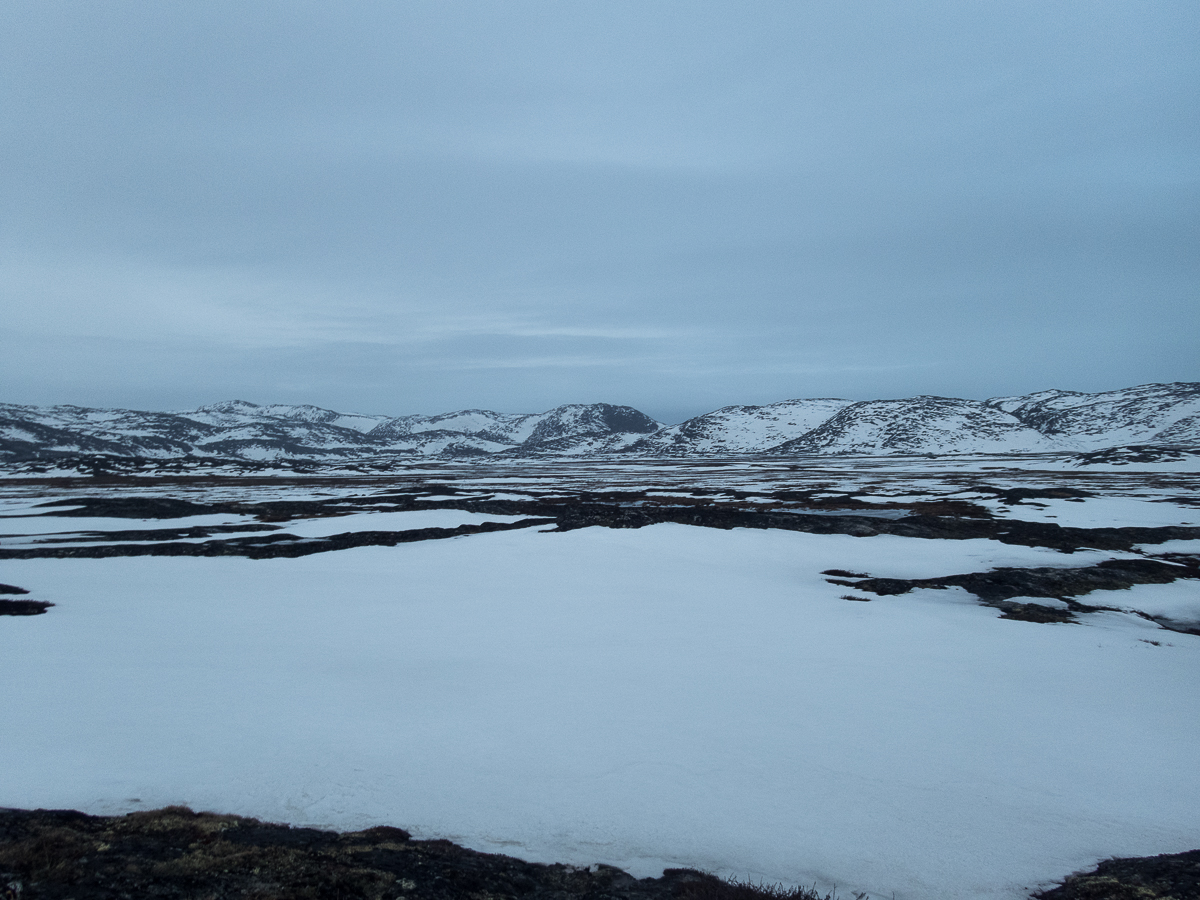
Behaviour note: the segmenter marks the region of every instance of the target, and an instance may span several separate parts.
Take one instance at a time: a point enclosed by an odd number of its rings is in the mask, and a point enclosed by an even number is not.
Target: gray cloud
[[[0,44],[1,296],[6,400],[180,407],[232,396],[392,413],[481,405],[520,412],[583,399],[631,404],[668,421],[726,404],[806,396],[997,395],[1054,386],[1086,390],[1199,377],[1200,127],[1193,98],[1200,87],[1200,11],[1192,4],[776,4],[354,3],[102,4],[16,3]]]

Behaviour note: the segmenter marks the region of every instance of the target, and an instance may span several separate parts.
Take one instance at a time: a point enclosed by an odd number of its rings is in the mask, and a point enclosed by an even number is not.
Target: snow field
[[[960,590],[929,591],[850,603],[818,573],[832,567],[902,577],[926,577],[1003,565],[1088,564],[1090,558],[985,541],[934,541],[697,528],[667,524],[635,530],[519,531],[274,560],[169,558],[41,559],[5,563],[1,579],[59,604],[42,617],[0,620],[0,805],[66,807],[109,813],[176,802],[293,823],[350,829],[385,823],[535,860],[614,864],[643,876],[673,865],[911,900],[1024,897],[1033,887],[1109,856],[1191,850],[1199,837],[1200,641],[1119,612],[1089,616],[1089,625],[1044,625],[1000,619]]]
[[[1200,627],[1200,584],[1195,580],[1179,580],[1168,584],[1158,585],[1134,585],[1126,590],[1095,591],[1078,599],[1090,605],[1115,607],[1142,611],[1151,615],[1158,616],[1192,627]],[[1184,635],[1182,639],[1200,642],[1200,638]],[[1166,634],[1161,640],[1173,640],[1176,635]]]
[[[1040,499],[1007,506],[999,500],[974,500],[980,505],[988,508],[998,517],[1036,522],[1053,522],[1065,527],[1091,528],[1131,526],[1136,527],[1189,526],[1200,525],[1200,509],[1175,503],[1134,497],[1096,497],[1080,500]]]

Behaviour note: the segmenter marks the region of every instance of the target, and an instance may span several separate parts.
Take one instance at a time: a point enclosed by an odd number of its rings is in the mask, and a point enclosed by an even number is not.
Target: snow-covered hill
[[[929,396],[899,400],[864,401],[847,406],[823,424],[804,435],[773,448],[770,452],[778,454],[892,454],[1045,452],[1067,449],[1063,444],[1023,424],[1012,416],[978,401]]]
[[[1200,444],[1200,383],[1152,384],[1093,394],[1056,390],[1045,391],[1018,397],[994,398],[987,401],[988,405],[1010,414],[1023,423],[1052,438],[1065,439],[1079,450],[1092,450],[1119,445],[1152,443],[1183,444]]]
[[[285,405],[279,404],[263,406],[242,401],[236,400],[201,407],[193,411],[178,413],[181,417],[208,424],[222,426],[256,424],[268,417],[306,423],[335,426],[365,433],[388,421],[390,417],[378,415],[345,414],[309,405]]]
[[[729,406],[663,429],[632,444],[629,451],[659,456],[683,456],[737,454],[760,451],[801,436],[825,422],[837,412],[850,404],[849,400],[822,398],[790,400],[762,406]]]
[[[611,452],[622,448],[648,434],[652,434],[663,428],[661,424],[632,407],[604,404],[561,406],[542,416],[528,437],[516,451],[519,456],[532,453],[578,455],[582,453]]]
[[[450,434],[471,435],[485,441],[506,446],[521,443],[529,437],[540,420],[550,413],[536,414],[503,414],[487,410],[469,409],[431,416],[412,415],[386,419],[371,430],[369,434],[378,439],[392,439],[407,435],[438,434]]]
[[[25,461],[71,456],[337,461],[377,457],[494,456],[499,458],[624,456],[697,457],[755,453],[778,455],[876,454],[1083,453],[1119,447],[1200,446],[1200,382],[1147,385],[1094,394],[1055,390],[982,401],[926,396],[895,400],[798,399],[762,406],[729,406],[667,428],[634,408],[601,403],[564,405],[543,413],[516,414],[470,409],[436,415],[385,416],[342,413],[309,405],[267,405],[230,401],[173,413],[67,406],[41,407],[0,404],[0,460]]]

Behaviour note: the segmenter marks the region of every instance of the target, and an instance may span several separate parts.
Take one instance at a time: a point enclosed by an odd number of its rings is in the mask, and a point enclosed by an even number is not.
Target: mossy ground
[[[670,869],[660,878],[639,880],[612,866],[578,867],[529,863],[509,857],[475,852],[446,841],[416,841],[400,828],[382,827],[346,834],[269,824],[243,817],[194,812],[184,806],[114,817],[93,817],[72,811],[0,810],[0,898],[95,900],[130,897],[268,900],[451,900],[503,900],[509,898],[572,900],[757,900],[834,900],[810,890],[732,883],[692,870]]]

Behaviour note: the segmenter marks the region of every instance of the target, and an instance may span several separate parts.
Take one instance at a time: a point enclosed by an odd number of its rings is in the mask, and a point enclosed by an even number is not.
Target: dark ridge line
[[[43,614],[55,604],[47,601],[25,600],[13,600],[0,598],[0,616],[30,616]]]
[[[786,530],[820,534],[843,534],[859,537],[887,534],[904,537],[959,540],[982,538],[1015,545],[1043,547],[1069,553],[1082,549],[1128,551],[1138,544],[1156,544],[1171,540],[1200,538],[1200,527],[1182,526],[1144,527],[1074,528],[1056,524],[1013,520],[931,516],[918,514],[896,519],[848,515],[806,515],[802,512],[757,512],[721,509],[689,509],[617,508],[577,504],[558,511],[559,531],[598,525],[617,528],[639,528],[647,525],[669,522],[727,529],[737,527]],[[553,514],[553,508],[544,505],[539,509],[548,515]]]
[[[238,556],[253,559],[296,558],[319,553],[368,546],[395,546],[399,544],[526,528],[555,523],[553,519],[531,519],[513,523],[496,523],[464,524],[451,529],[430,528],[401,531],[369,531],[349,532],[322,538],[300,538],[284,533],[275,533],[261,537],[206,541],[199,543],[126,544],[79,547],[0,549],[0,559],[69,558],[102,558],[143,556],[210,557]]]

